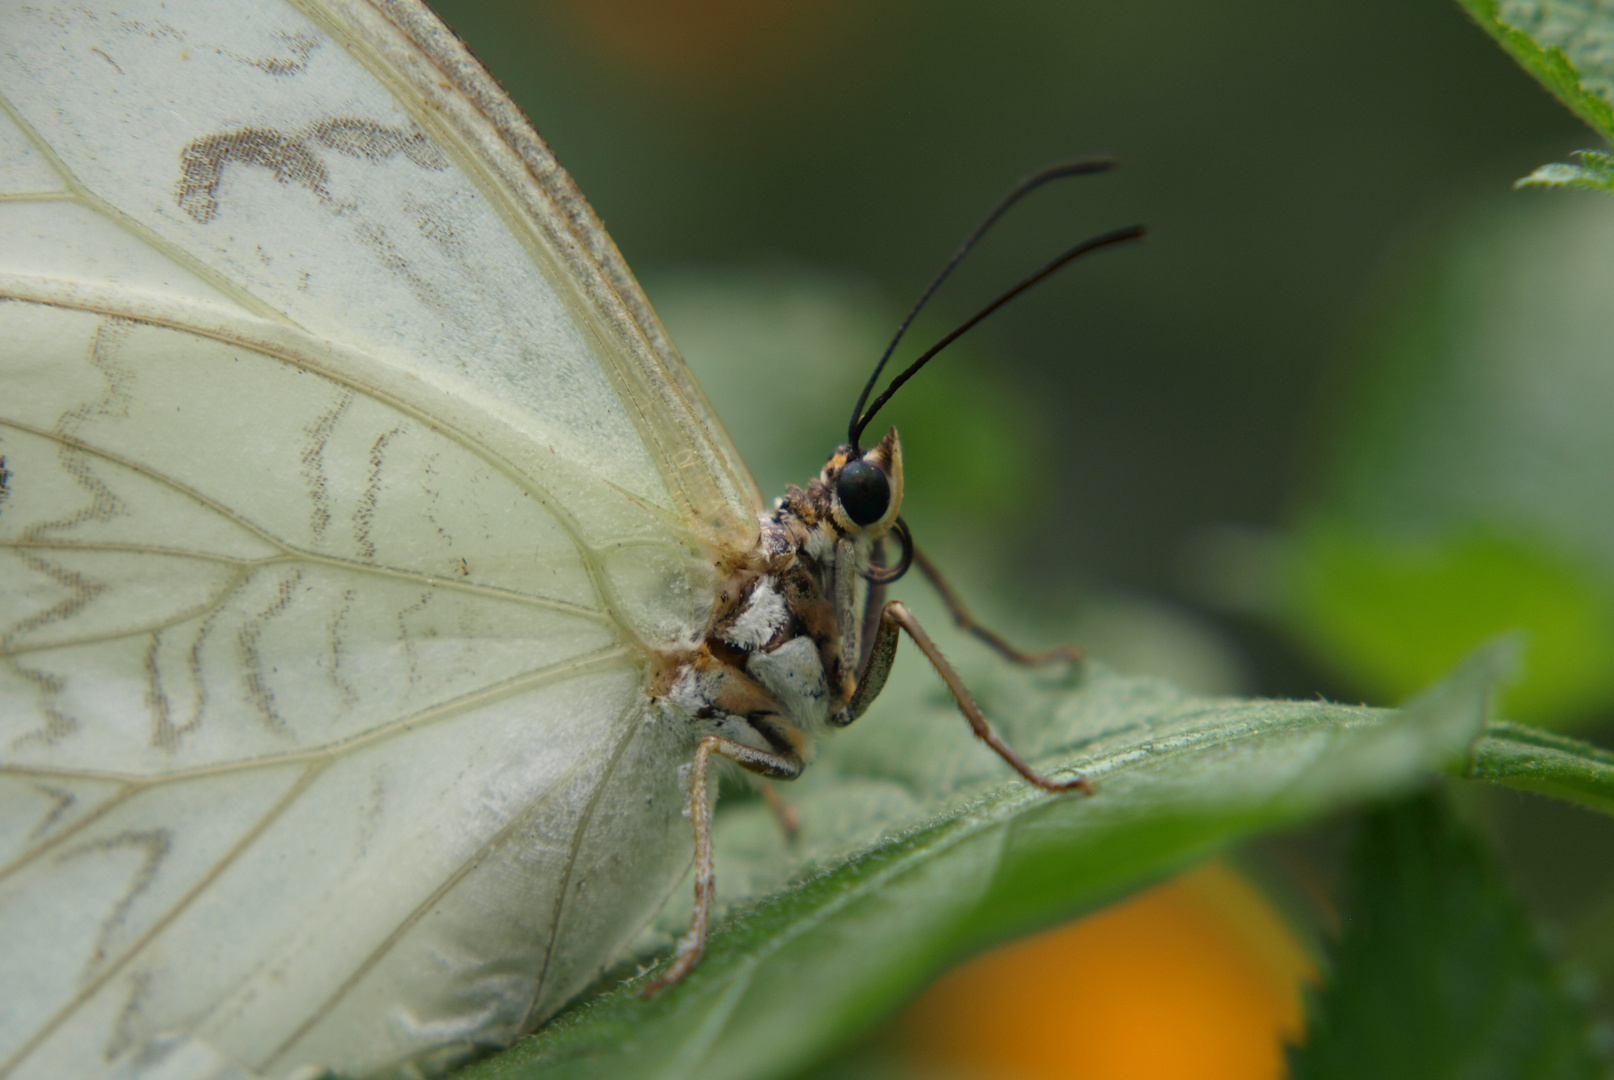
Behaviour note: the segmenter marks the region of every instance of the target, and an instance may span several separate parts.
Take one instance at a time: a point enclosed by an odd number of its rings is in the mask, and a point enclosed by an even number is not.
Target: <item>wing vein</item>
[[[0,765],[0,775],[111,781],[145,786],[300,763],[336,757],[373,742],[378,742],[415,728],[453,718],[474,707],[559,680],[605,670],[637,655],[637,651],[615,644],[590,655],[564,660],[548,667],[514,677],[338,741],[306,751],[267,756],[148,777],[86,770],[53,769],[31,766]]]
[[[217,272],[188,252],[168,242],[151,229],[130,217],[95,193],[76,176],[54,150],[34,129],[4,94],[0,94],[0,109],[18,128],[29,142],[67,187],[71,197],[154,251],[216,289],[247,311],[257,316],[283,325],[296,326],[294,321]]]
[[[72,548],[81,550],[134,551],[162,555],[170,554],[235,564],[250,569],[287,561],[300,560],[364,574],[387,577],[420,585],[521,602],[531,606],[600,621],[609,621],[610,615],[564,601],[551,599],[499,588],[351,560],[304,550],[287,542],[198,491],[166,475],[85,442],[17,421],[0,417],[0,426],[46,439],[129,470],[184,497],[229,520],[264,543],[280,549],[283,555],[257,560],[233,560],[225,556],[142,545],[93,544],[78,542],[20,540],[0,542],[0,549]],[[581,558],[592,565],[598,555],[570,530],[566,530]]]
[[[212,867],[142,934],[132,941],[120,956],[109,963],[102,973],[91,980],[68,1002],[26,1040],[10,1058],[0,1064],[0,1080],[4,1078],[78,1009],[114,977],[158,934],[173,922],[200,895],[232,865],[330,764],[317,762],[310,765],[298,779],[265,815]]]
[[[451,874],[394,929],[316,1009],[312,1009],[302,1024],[282,1041],[264,1062],[266,1068],[288,1051],[366,974],[373,969],[418,921],[501,844],[533,819],[549,801],[563,791],[566,784],[586,763],[580,758],[551,783],[539,797],[525,807]],[[614,771],[623,751],[636,732],[637,725],[630,725],[628,736],[620,742],[589,804],[587,813],[591,814],[600,789]],[[638,706],[637,700],[629,711]]]
[[[250,338],[242,332],[233,337],[215,329],[181,321],[178,315],[163,319],[149,311],[119,310],[115,303],[94,304],[77,298],[25,293],[14,283],[18,276],[0,274],[0,295],[75,310],[86,310],[180,330],[224,343],[249,348],[293,366],[315,373],[342,387],[359,392],[422,423],[429,428],[447,436],[513,482],[542,506],[572,543],[592,588],[602,607],[624,634],[633,635],[640,647],[650,647],[634,634],[621,602],[603,569],[596,551],[585,541],[582,529],[565,505],[528,473],[516,467],[463,432],[376,387],[360,385],[308,357],[299,356],[284,346]],[[284,551],[293,550],[286,544],[223,507],[180,485],[175,487]],[[91,453],[100,453],[96,449],[56,433],[0,417],[0,422],[44,438],[56,439]],[[702,541],[685,523],[676,523],[659,514],[656,519],[673,535]],[[103,453],[108,458],[155,480],[166,479],[135,464]],[[615,494],[622,490],[597,475],[591,478]]]
[[[644,728],[629,717],[626,721],[626,733],[616,747],[586,805],[572,836],[568,854],[558,887],[545,947],[543,962],[534,982],[532,998],[520,1024],[521,1029],[525,1029],[540,1001],[556,945],[560,926],[567,906],[567,892],[584,838],[597,810],[603,793],[614,777],[630,745]],[[643,702],[637,699],[623,714],[625,719],[633,711],[643,708]]]

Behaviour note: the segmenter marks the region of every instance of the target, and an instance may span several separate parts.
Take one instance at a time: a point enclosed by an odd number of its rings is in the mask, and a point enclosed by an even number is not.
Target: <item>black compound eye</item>
[[[866,526],[880,520],[889,509],[891,497],[890,483],[883,471],[877,467],[862,461],[854,461],[842,469],[837,480],[837,496],[847,516],[859,526]]]

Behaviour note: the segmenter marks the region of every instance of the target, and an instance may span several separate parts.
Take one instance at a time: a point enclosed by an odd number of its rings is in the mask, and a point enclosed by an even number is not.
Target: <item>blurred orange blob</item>
[[[637,73],[676,77],[682,83],[729,89],[761,81],[767,85],[823,58],[822,46],[842,22],[844,4],[823,0],[668,0],[567,0],[565,6],[574,22],[586,29],[608,58]]]
[[[1041,1080],[1275,1080],[1284,1075],[1282,1043],[1298,1041],[1303,1025],[1301,984],[1315,975],[1303,949],[1265,898],[1227,864],[1214,861],[1120,904],[1056,930],[991,952],[950,973],[921,998],[904,1018],[904,1037],[915,1063],[949,1074]]]

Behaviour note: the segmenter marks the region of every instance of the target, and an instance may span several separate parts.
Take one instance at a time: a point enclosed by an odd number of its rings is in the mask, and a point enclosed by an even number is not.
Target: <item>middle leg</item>
[[[715,753],[754,773],[777,779],[795,779],[803,769],[803,760],[796,755],[766,751],[714,735],[707,735],[700,740],[691,766],[690,785],[690,811],[694,831],[695,901],[690,930],[678,943],[673,963],[639,992],[644,999],[683,979],[697,964],[702,954],[715,884],[711,841],[712,801],[709,797],[709,759]]]

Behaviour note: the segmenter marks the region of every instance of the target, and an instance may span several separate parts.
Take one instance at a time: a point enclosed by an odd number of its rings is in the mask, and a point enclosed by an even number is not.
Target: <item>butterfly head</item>
[[[900,510],[903,486],[901,445],[897,431],[893,426],[878,444],[865,452],[850,444],[839,446],[822,471],[819,478],[831,496],[831,510],[836,526],[847,535],[860,535],[876,539],[884,535],[896,522]]]

